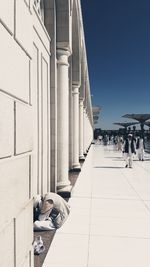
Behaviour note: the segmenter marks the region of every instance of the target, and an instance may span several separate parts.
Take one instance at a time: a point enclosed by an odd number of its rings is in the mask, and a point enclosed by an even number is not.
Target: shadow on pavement
[[[104,168],[108,169],[106,168],[115,169],[122,169],[123,168],[124,170],[124,167],[120,167],[108,166],[96,166],[93,168]]]

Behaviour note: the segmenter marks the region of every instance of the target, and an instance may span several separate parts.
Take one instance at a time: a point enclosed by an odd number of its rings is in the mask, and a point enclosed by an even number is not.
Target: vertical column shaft
[[[80,160],[85,160],[84,154],[83,141],[83,100],[84,99],[80,98],[79,103],[79,156]]]
[[[77,171],[79,171],[81,170],[79,160],[79,87],[77,85],[73,85],[73,169]]]
[[[58,149],[58,185],[57,183],[58,189],[60,189],[70,184],[68,177],[68,173],[69,165],[68,167],[69,157],[69,92],[68,71],[69,66],[68,62],[68,58],[70,54],[69,51],[58,49],[57,52],[57,59],[58,57],[57,66],[57,73],[58,81],[57,79],[58,97]]]
[[[86,117],[86,110],[84,107],[83,112],[83,147],[84,155],[88,154],[87,153],[87,132]]]
[[[56,37],[55,39],[56,33],[56,11],[55,0],[51,0],[53,1],[44,1],[44,23],[51,39],[50,48],[51,52],[50,65],[50,126],[51,124],[50,131],[50,181],[50,186],[49,191],[56,192],[57,182],[57,69],[56,48]]]
[[[69,170],[71,170],[73,165],[72,166],[73,162],[73,103],[72,86],[72,59],[70,56],[69,60],[70,58],[69,65],[70,65],[69,70]]]

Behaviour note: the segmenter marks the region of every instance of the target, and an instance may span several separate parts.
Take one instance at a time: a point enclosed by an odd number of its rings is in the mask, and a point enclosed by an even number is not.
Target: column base
[[[57,190],[57,194],[64,198],[70,198],[71,197],[71,193],[72,187],[70,184],[69,186],[67,186]]]
[[[79,163],[75,164],[73,164],[71,171],[76,172],[80,172],[81,171],[81,167]]]
[[[75,168],[70,169],[70,172],[80,172],[81,170],[80,166],[78,169],[77,167]]]
[[[83,163],[85,161],[85,157],[81,159],[79,159],[79,162]]]
[[[85,159],[84,155],[79,157],[79,162],[81,162],[85,161]]]
[[[69,186],[70,186],[70,181],[68,180],[69,181],[59,182],[57,184],[57,190],[60,190]]]

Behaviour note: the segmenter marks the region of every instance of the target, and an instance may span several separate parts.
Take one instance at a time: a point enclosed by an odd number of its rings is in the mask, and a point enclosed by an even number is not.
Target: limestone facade
[[[33,239],[33,198],[38,194],[44,194],[50,191],[55,192],[70,185],[67,172],[71,169],[80,169],[80,159],[84,159],[93,138],[93,125],[89,78],[81,10],[80,0],[6,0],[1,2],[0,15],[0,35],[1,39],[0,46],[0,204],[0,236],[2,244],[0,262],[0,266],[11,267],[34,267],[32,243]]]

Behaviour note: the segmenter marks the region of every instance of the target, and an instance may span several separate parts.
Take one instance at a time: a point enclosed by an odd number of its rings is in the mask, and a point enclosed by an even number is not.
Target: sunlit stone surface
[[[32,243],[33,239],[33,198],[38,194],[42,195],[50,191],[57,192],[61,190],[70,193],[71,188],[68,173],[71,169],[80,169],[79,159],[84,158],[83,152],[88,150],[93,138],[93,124],[89,78],[81,11],[80,0],[51,0],[6,0],[1,2],[0,15],[0,96],[0,196],[1,209],[0,233],[2,248],[2,255],[0,259],[0,266],[11,267],[34,267]],[[83,108],[86,112],[83,118]]]

